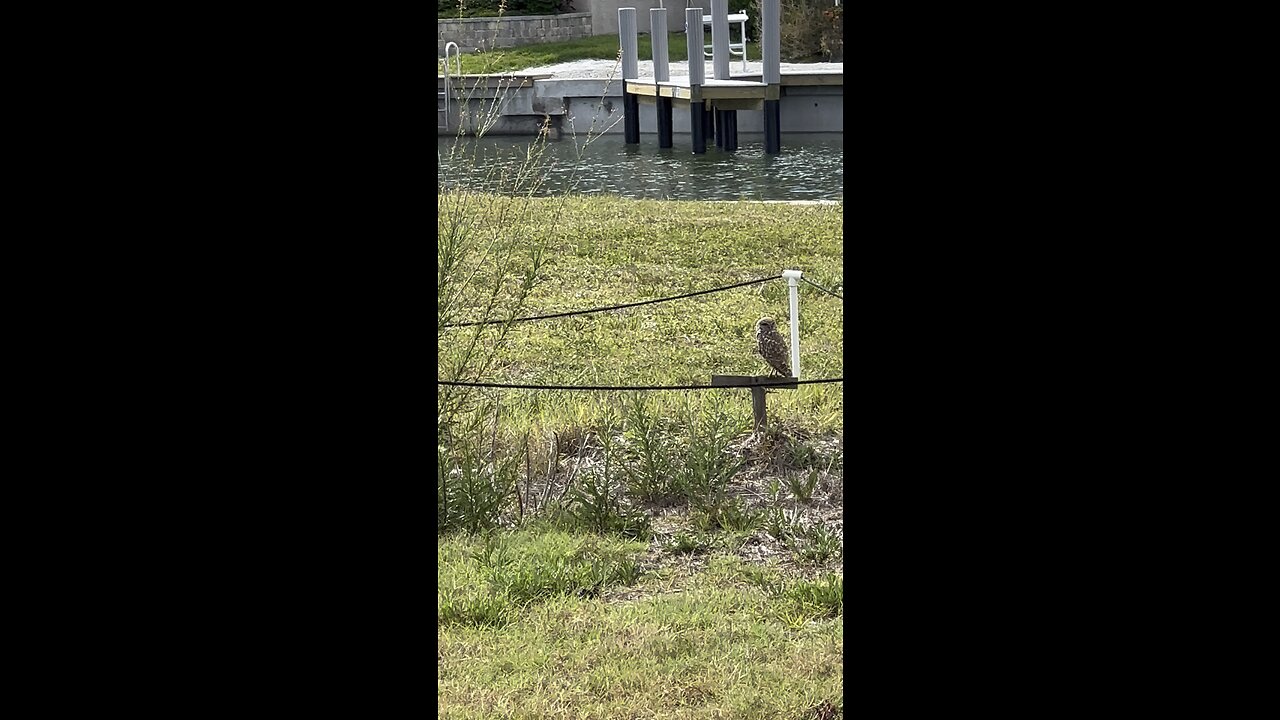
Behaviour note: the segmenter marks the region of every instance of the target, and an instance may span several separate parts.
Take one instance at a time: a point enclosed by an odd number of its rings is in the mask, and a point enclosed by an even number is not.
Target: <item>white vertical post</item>
[[[793,377],[800,379],[799,323],[798,306],[798,282],[803,273],[799,270],[783,270],[782,276],[788,280],[789,290],[790,312],[791,354]]]
[[[768,85],[778,85],[780,81],[780,0],[763,0],[760,30],[760,40],[763,66],[762,75],[762,81]]]
[[[654,74],[655,84],[669,81],[669,61],[667,23],[667,11],[663,8],[650,8],[651,26],[651,44],[654,66]]]
[[[727,17],[727,0],[710,0],[712,24],[713,68],[713,78],[719,80],[730,80],[729,33],[729,27]]]
[[[702,8],[687,8],[685,13],[686,21],[686,38],[687,44],[689,81],[691,88],[701,86],[704,82],[704,57],[702,29]],[[699,32],[694,36],[693,27],[699,28]]]
[[[618,10],[622,73],[624,80],[638,79],[638,47],[636,9],[632,8],[622,8]]]

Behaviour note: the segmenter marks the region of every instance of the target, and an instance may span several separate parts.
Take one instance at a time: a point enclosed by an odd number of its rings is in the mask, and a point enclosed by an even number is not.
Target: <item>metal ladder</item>
[[[448,64],[450,48],[453,47],[457,75],[461,76],[460,61],[460,52],[458,46],[455,42],[447,42],[444,52],[444,70],[442,87],[438,87],[438,129],[449,129],[449,109],[451,93],[451,84]]]

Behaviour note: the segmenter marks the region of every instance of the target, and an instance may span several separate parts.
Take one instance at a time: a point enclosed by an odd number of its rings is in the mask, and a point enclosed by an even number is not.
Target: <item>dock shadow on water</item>
[[[542,181],[534,194],[548,196],[567,192],[586,195],[603,194],[638,199],[707,200],[843,200],[843,137],[842,133],[784,134],[781,155],[765,155],[763,133],[740,133],[738,150],[729,154],[709,143],[705,156],[692,154],[688,135],[676,135],[674,148],[658,149],[656,135],[641,135],[641,145],[626,145],[622,133],[596,137],[583,149],[570,138],[546,143]],[[525,161],[533,138],[518,136],[489,136],[478,139],[471,137],[440,137],[438,143],[440,186],[501,193],[516,190],[506,186],[504,167],[514,170]],[[475,167],[499,169],[493,173],[476,173]]]

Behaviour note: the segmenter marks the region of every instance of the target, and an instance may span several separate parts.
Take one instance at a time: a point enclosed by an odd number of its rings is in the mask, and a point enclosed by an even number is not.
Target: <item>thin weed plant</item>
[[[786,541],[789,548],[799,560],[816,565],[821,565],[829,561],[843,557],[843,546],[840,535],[820,524],[815,524],[808,527],[797,527]]]
[[[818,484],[819,474],[816,469],[805,472],[792,472],[785,475],[788,491],[798,501],[808,503],[811,499]]]
[[[529,312],[530,299],[546,280],[547,240],[555,232],[568,192],[538,204],[549,168],[546,150],[552,120],[545,116],[536,138],[523,147],[518,164],[492,162],[482,155],[478,143],[463,138],[468,132],[479,140],[499,125],[503,109],[523,84],[510,76],[494,79],[470,77],[463,84],[456,138],[448,153],[453,166],[486,177],[482,185],[498,192],[480,192],[446,185],[438,178],[437,277],[437,316],[438,378],[450,381],[481,381],[504,369],[500,359],[518,319]],[[506,499],[515,498],[519,522],[525,519],[533,476],[527,436],[523,445],[526,490],[508,488],[510,460],[497,458],[497,419],[489,429],[493,441],[488,443],[477,418],[485,415],[487,406],[497,404],[497,397],[467,386],[441,386],[437,401],[439,466],[450,470],[438,472],[438,526],[442,531],[456,524],[471,529],[492,526]],[[595,136],[595,117],[571,174],[576,180],[583,152]],[[537,213],[539,229],[516,236],[510,228],[523,226]],[[487,455],[479,449],[487,444],[495,449]],[[489,490],[480,480],[488,472]],[[540,509],[545,510],[549,497],[543,496]]]
[[[614,533],[633,538],[648,538],[652,533],[647,515],[636,509],[623,505],[619,485],[614,479],[618,474],[616,465],[618,454],[611,428],[607,427],[597,435],[601,447],[602,463],[591,471],[584,474],[581,485],[571,492],[568,514],[579,527],[597,533]]]

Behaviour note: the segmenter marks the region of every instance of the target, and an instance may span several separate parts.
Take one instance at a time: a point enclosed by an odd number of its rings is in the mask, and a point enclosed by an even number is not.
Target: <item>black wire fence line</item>
[[[474,387],[508,388],[519,389],[606,391],[611,390],[692,390],[784,386],[839,382],[843,382],[843,378],[833,378],[798,380],[781,378],[774,380],[736,384],[714,385],[631,386],[585,386],[563,385],[531,385],[437,380],[439,385]]]
[[[772,276],[742,282],[726,286],[668,297],[625,304],[575,311],[517,318],[511,320],[511,322],[529,321],[601,312],[658,303],[728,290],[769,281],[781,279],[781,276]],[[500,324],[508,321],[492,319],[459,323],[447,323],[442,327],[463,327],[492,324]]]
[[[826,293],[843,300],[843,296],[816,284],[810,281],[802,276],[800,280]]]

